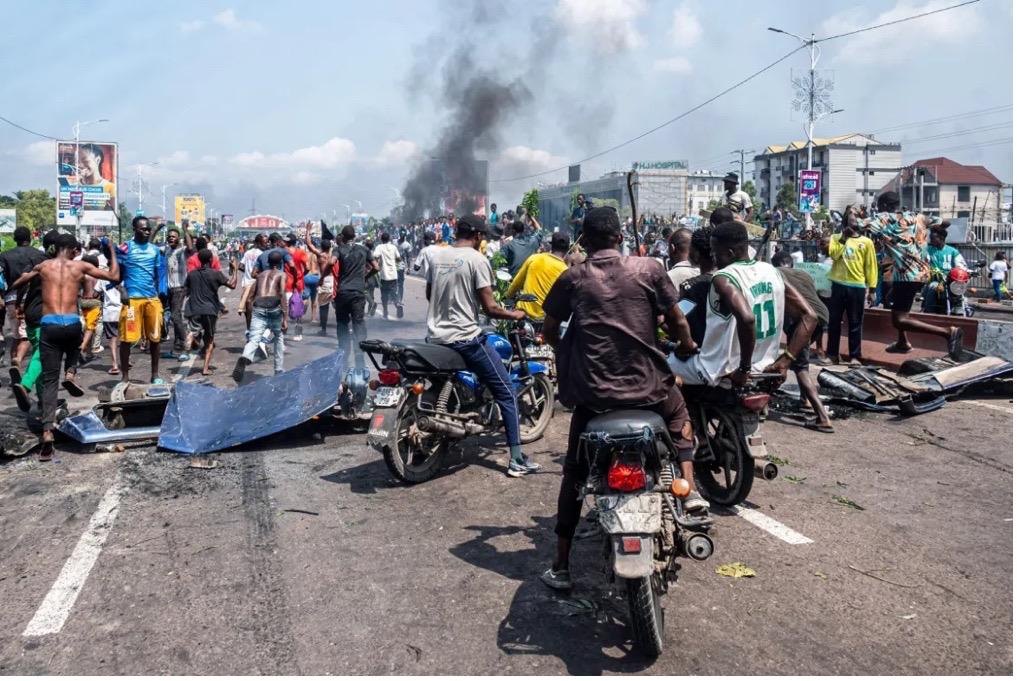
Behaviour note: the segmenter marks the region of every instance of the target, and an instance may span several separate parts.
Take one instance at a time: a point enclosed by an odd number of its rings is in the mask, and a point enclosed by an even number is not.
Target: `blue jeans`
[[[499,406],[509,447],[520,445],[519,420],[515,391],[503,362],[496,352],[485,343],[485,333],[473,339],[452,343],[447,346],[457,351],[463,358],[466,365],[488,389]]]
[[[405,279],[406,271],[403,269],[397,271],[397,285],[396,300],[397,304],[402,305],[404,296]]]
[[[262,342],[265,331],[271,331],[273,335],[274,351],[274,373],[281,373],[283,369],[284,354],[285,348],[282,330],[282,310],[278,308],[272,310],[253,306],[251,325],[247,342],[242,353],[245,358],[253,363],[256,357],[256,353],[259,343]]]
[[[1003,298],[1002,295],[1001,288],[1004,280],[993,279],[992,282],[994,293],[994,298],[997,302],[1001,302]]]

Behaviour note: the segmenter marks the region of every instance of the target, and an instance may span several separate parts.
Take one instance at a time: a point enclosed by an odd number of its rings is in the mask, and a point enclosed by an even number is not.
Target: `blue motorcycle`
[[[409,485],[432,479],[441,469],[444,456],[452,443],[473,435],[496,432],[501,426],[500,411],[488,390],[466,366],[460,354],[449,348],[420,341],[387,341],[372,339],[360,342],[360,348],[368,355],[378,371],[378,376],[370,382],[374,406],[366,441],[381,453],[388,468],[397,479]],[[554,388],[544,363],[527,359],[523,347],[523,335],[528,332],[526,322],[517,322],[506,335],[487,333],[485,341],[504,362],[517,395],[521,441],[526,444],[541,438],[554,413]]]

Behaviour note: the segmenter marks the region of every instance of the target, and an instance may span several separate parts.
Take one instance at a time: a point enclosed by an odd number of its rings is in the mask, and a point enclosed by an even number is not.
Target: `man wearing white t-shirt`
[[[382,305],[384,319],[389,320],[388,306],[390,302],[396,306],[399,316],[402,317],[402,306],[397,297],[398,265],[402,260],[397,246],[391,242],[391,236],[386,232],[382,232],[380,242],[375,248],[372,255],[378,263]]]
[[[739,184],[739,176],[735,173],[731,172],[724,179],[724,189],[725,193],[724,204],[733,212],[736,219],[747,221],[751,220],[753,209],[753,203],[751,197],[745,192],[738,188]]]

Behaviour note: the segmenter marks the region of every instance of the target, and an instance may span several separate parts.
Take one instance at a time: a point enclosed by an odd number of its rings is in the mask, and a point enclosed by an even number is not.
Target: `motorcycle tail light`
[[[378,380],[382,386],[395,386],[399,385],[400,379],[400,373],[396,370],[390,370],[386,369],[378,373]]]
[[[642,542],[640,537],[622,537],[621,548],[621,553],[626,554],[638,553],[641,552],[642,546]]]
[[[769,394],[761,393],[746,396],[742,398],[741,403],[743,407],[754,412],[760,412],[768,405],[770,398]]]
[[[616,461],[609,468],[607,476],[607,484],[609,488],[617,491],[628,492],[644,489],[646,484],[646,475],[641,465]]]
[[[381,384],[378,380],[374,379],[373,379],[368,382],[368,386],[370,390],[375,391],[376,391]]]

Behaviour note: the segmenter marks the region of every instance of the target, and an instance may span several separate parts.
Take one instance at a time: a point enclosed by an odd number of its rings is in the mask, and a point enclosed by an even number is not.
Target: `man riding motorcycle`
[[[680,341],[679,350],[686,354],[696,351],[687,322],[677,305],[678,294],[661,263],[657,259],[621,256],[619,249],[623,238],[617,211],[605,206],[587,211],[582,222],[583,241],[588,251],[587,259],[561,274],[544,300],[544,338],[556,349],[561,401],[574,407],[563,474],[558,500],[557,553],[552,565],[540,578],[552,589],[569,589],[573,585],[569,568],[570,549],[582,508],[581,491],[589,474],[587,462],[579,454],[579,440],[588,422],[599,413],[624,408],[653,410],[663,418],[678,451],[682,475],[694,488],[692,426],[682,397],[667,366],[664,354],[655,346],[659,315],[664,315],[670,337]],[[704,513],[710,506],[698,492],[692,491],[683,505],[688,512]],[[569,331],[563,340],[559,335],[561,323],[570,318]]]
[[[668,358],[671,368],[684,384],[715,386],[726,378],[736,388],[745,385],[751,372],[780,373],[783,377],[798,353],[808,344],[817,320],[816,314],[802,296],[792,287],[785,286],[783,279],[771,264],[749,259],[748,235],[744,222],[732,221],[715,227],[711,239],[711,251],[718,270],[713,277],[707,300],[706,325],[701,352],[685,360]],[[783,353],[779,347],[784,322],[785,309],[800,322]]]
[[[539,253],[529,256],[515,275],[504,295],[510,299],[520,293],[534,295],[538,300],[531,302],[518,302],[516,308],[524,311],[531,320],[540,320],[544,318],[543,302],[557,279],[568,267],[564,261],[569,249],[569,239],[564,233],[555,232],[551,240],[551,251],[547,253]]]
[[[945,314],[947,310],[946,297],[951,295],[949,288],[951,271],[957,268],[967,271],[967,264],[963,256],[958,249],[946,243],[950,221],[946,221],[930,225],[926,254],[931,272],[930,277],[931,281],[924,289],[922,299],[922,312]]]

